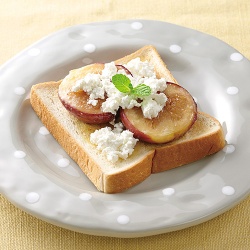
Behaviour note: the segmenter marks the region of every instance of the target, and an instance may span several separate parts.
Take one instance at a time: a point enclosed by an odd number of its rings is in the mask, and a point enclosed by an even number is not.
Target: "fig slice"
[[[123,69],[126,73],[127,75],[131,75],[133,78],[133,76],[129,69],[122,65],[118,64],[116,66],[118,70],[121,69]]]
[[[114,119],[114,114],[107,112],[102,112],[101,106],[105,99],[98,99],[98,102],[96,106],[87,103],[89,98],[88,94],[82,90],[75,92],[72,91],[72,88],[77,80],[82,78],[89,73],[98,74],[103,70],[104,64],[97,63],[95,64],[89,65],[82,68],[71,71],[68,77],[61,83],[59,87],[58,94],[60,100],[64,106],[71,114],[75,116],[79,119],[86,123],[94,124],[98,124],[110,122]]]
[[[124,109],[120,111],[120,116],[122,122],[126,128],[133,132],[135,137],[143,141],[151,143],[166,143],[178,138],[187,132],[191,127],[197,118],[197,106],[194,100],[187,90],[179,85],[172,83],[167,83],[167,87],[164,93],[165,93],[168,99],[165,106],[156,118],[150,119],[144,118],[141,108],[137,107],[130,109]]]

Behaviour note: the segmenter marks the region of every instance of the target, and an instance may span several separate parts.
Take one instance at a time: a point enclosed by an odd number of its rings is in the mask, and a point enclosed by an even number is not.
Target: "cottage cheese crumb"
[[[106,156],[107,160],[114,163],[115,162],[120,158],[125,159],[134,152],[134,148],[138,140],[133,137],[133,133],[128,130],[123,130],[123,126],[122,123],[117,123],[112,130],[110,127],[105,127],[98,130],[97,130],[90,135],[90,139],[91,143],[97,145],[97,149],[99,150]]]
[[[120,107],[124,109],[130,109],[134,107],[141,107],[145,118],[151,119],[157,117],[159,112],[163,109],[167,100],[165,93],[158,93],[163,91],[167,88],[166,79],[162,78],[157,80],[154,68],[148,61],[142,62],[140,58],[136,58],[123,65],[132,73],[133,77],[120,67],[118,70],[114,62],[108,63],[105,64],[101,74],[87,74],[84,78],[77,81],[73,87],[72,91],[82,90],[88,93],[89,97],[88,104],[95,106],[97,105],[99,99],[107,99],[102,104],[102,112],[110,112],[115,115]],[[131,81],[133,87],[143,83],[147,85],[151,88],[151,96],[143,97],[138,98],[135,96],[122,93],[117,89],[111,81],[112,77],[116,74],[125,74]]]
[[[141,107],[144,117],[150,119],[157,117],[159,113],[166,104],[167,98],[163,92],[167,86],[165,78],[157,79],[153,66],[147,61],[142,62],[139,58],[135,58],[123,66],[131,72],[132,76],[125,70],[121,67],[117,68],[114,62],[108,63],[105,64],[101,74],[88,74],[82,79],[77,80],[71,91],[76,91],[83,90],[89,95],[88,104],[95,106],[97,105],[99,99],[105,99],[101,108],[103,112],[111,112],[112,114],[116,114],[119,108],[128,109],[135,107]],[[114,163],[120,158],[125,159],[133,153],[136,144],[138,140],[133,137],[133,133],[128,130],[124,130],[122,123],[115,124],[112,124],[115,128],[105,127],[96,131],[90,135],[90,139],[91,143],[95,144],[100,151],[106,156],[107,160]],[[151,94],[148,96],[139,97],[120,92],[111,81],[112,77],[116,74],[124,74],[129,78],[133,87],[135,87],[140,84],[147,84],[151,89]]]

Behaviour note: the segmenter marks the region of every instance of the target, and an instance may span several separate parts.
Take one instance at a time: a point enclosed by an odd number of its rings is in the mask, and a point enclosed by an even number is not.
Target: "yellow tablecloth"
[[[228,43],[250,59],[250,0],[223,0],[219,1],[203,0],[159,0],[155,1],[145,0],[128,0],[124,1],[106,0],[45,0],[41,1],[31,0],[9,0],[0,2],[0,65],[29,45],[41,38],[59,29],[73,25],[99,21],[117,20],[138,18],[165,21],[191,28],[210,34]],[[237,249],[250,249],[250,197],[246,199],[229,211],[205,223],[179,231],[153,236],[141,238],[125,239],[92,236],[74,232],[54,226],[33,217],[15,207],[0,194],[0,250],[27,249],[95,249],[176,249]]]

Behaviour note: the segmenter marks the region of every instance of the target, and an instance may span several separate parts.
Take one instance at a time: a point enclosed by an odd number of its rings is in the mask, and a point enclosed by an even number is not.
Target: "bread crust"
[[[30,103],[37,115],[53,136],[68,154],[78,165],[81,169],[96,187],[100,191],[107,193],[114,193],[121,192],[145,180],[149,176],[151,175],[152,159],[154,155],[154,150],[148,151],[144,158],[138,160],[137,162],[126,169],[119,169],[115,172],[110,174],[108,173],[104,173],[101,167],[102,162],[97,162],[72,136],[69,130],[64,126],[60,122],[51,111],[49,106],[44,101],[39,92],[46,88],[51,88],[51,102],[59,108],[57,112],[65,112],[63,105],[60,103],[57,90],[61,81],[58,82],[48,82],[32,86],[30,97]],[[75,122],[81,124],[82,122],[66,112],[65,119],[75,119]],[[86,130],[86,134],[90,135],[90,132]]]
[[[199,112],[197,120],[189,131],[182,137],[172,142],[158,145],[140,142],[136,146],[135,151],[131,157],[134,159],[133,163],[125,167],[120,167],[118,162],[113,171],[104,171],[102,167],[103,163],[99,158],[92,154],[93,152],[81,144],[78,140],[86,140],[89,136],[91,132],[88,128],[84,127],[82,122],[68,112],[61,103],[58,96],[60,82],[48,82],[35,85],[31,88],[30,102],[34,110],[43,123],[58,142],[68,154],[78,165],[98,190],[107,193],[115,193],[122,192],[138,184],[143,181],[153,173],[157,173],[190,163],[198,160],[208,155],[216,153],[224,147],[225,143],[222,127],[216,119],[204,113]],[[151,61],[155,66],[157,77],[165,77],[168,81],[173,82],[178,84],[153,46],[146,46],[132,54],[115,61],[116,64],[124,64],[136,57],[140,57],[143,60]],[[57,116],[56,112],[62,114],[64,120],[72,125],[76,133],[81,135],[77,140],[71,131],[72,127],[66,127]],[[205,127],[204,121],[211,120],[216,129],[212,129],[210,133],[200,133]],[[43,91],[47,89],[48,94],[44,98]],[[57,111],[52,111],[55,106]]]
[[[125,191],[125,190],[138,184],[145,180],[145,179],[151,175],[152,163],[152,162],[154,155],[154,150],[152,150],[148,152],[144,158],[140,160],[128,169],[125,171],[120,172],[109,175],[104,175],[104,190],[102,190],[106,193],[117,193]]]
[[[30,101],[31,105],[42,122],[53,136],[63,148],[69,155],[79,166],[82,170],[87,176],[95,185],[98,190],[103,191],[103,175],[102,171],[99,166],[95,164],[93,160],[82,147],[78,144],[76,140],[74,140],[69,132],[56,118],[50,110],[48,106],[44,102],[44,101],[39,94],[38,90],[40,85],[35,85],[31,87]],[[60,82],[47,82],[43,85],[46,89],[46,86],[58,89]],[[58,98],[57,92],[50,98]]]
[[[206,114],[199,111],[197,120],[188,132],[179,140],[169,143],[155,149],[155,155],[153,159],[152,166],[152,173],[158,173],[164,171],[184,165],[201,159],[207,156],[215,153],[222,149],[225,145],[224,134],[221,126],[217,120]],[[212,119],[214,123],[218,126],[218,129],[202,136],[198,136],[194,139],[192,135],[197,133],[194,131],[197,131],[203,126],[201,116],[206,117],[208,119]],[[185,136],[186,138],[190,137],[189,139],[185,140]]]
[[[142,60],[140,61],[145,61],[147,60],[150,64],[154,65],[155,72],[157,78],[165,78],[167,81],[172,82],[178,84],[176,80],[173,76],[172,74],[167,67],[167,65],[165,64],[157,50],[151,45],[147,45],[134,52],[115,61],[116,64],[125,64],[132,60],[133,59],[138,57]]]

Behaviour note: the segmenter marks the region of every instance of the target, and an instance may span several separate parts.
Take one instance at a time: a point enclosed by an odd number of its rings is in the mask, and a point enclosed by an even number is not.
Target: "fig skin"
[[[87,93],[82,90],[75,92],[71,91],[73,86],[77,80],[85,77],[89,73],[97,74],[101,73],[105,65],[101,63],[96,63],[76,70],[74,70],[74,74],[70,75],[70,78],[61,84],[59,87],[58,95],[60,100],[63,105],[69,112],[80,120],[86,123],[93,124],[100,124],[109,122],[114,119],[114,115],[109,112],[102,112],[101,107],[102,103],[106,100],[99,99],[97,105],[95,106],[88,104],[89,97]]]
[[[144,118],[141,108],[136,107],[132,109],[124,109],[120,111],[121,120],[124,126],[129,130],[134,133],[134,136],[142,141],[150,143],[165,143],[169,142],[178,138],[187,132],[191,127],[197,119],[197,106],[194,100],[187,90],[177,84],[167,82],[168,85],[164,93],[166,94],[168,99],[166,105],[156,118],[150,119]]]
[[[88,99],[87,93],[81,90],[76,92],[72,92],[72,87],[76,80],[84,77],[87,73],[91,73],[100,74],[104,68],[104,63],[94,63],[96,64],[89,65],[79,70],[76,75],[78,75],[77,78],[74,76],[62,86],[59,87],[59,91],[58,95],[60,100],[63,105],[69,112],[80,120],[86,123],[93,124],[99,124],[111,122],[115,117],[115,115],[109,112],[101,112],[101,104],[106,100],[98,99],[98,104],[95,106],[87,103]],[[122,69],[129,75],[133,76],[131,72],[124,66],[120,64],[116,65],[117,70]]]
[[[138,138],[139,140],[151,143],[156,143],[151,139],[152,138],[135,127],[133,125],[128,118],[125,113],[125,111],[126,110],[122,109],[120,111],[120,118],[125,128],[131,131],[134,135],[134,137]],[[136,109],[141,109],[137,107],[136,107]]]
[[[86,104],[90,106],[87,110],[91,112],[86,112],[82,111],[77,108],[73,106],[72,106],[60,98],[60,95],[59,98],[61,102],[68,111],[77,118],[82,121],[89,124],[98,124],[107,123],[113,120],[115,116],[112,113],[106,112],[95,113],[92,108],[92,105],[88,104]],[[92,109],[92,113],[91,111]]]

